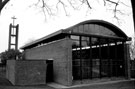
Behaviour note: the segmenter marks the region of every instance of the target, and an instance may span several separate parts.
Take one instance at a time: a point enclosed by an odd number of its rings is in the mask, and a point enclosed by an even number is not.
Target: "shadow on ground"
[[[12,86],[12,84],[8,79],[0,77],[0,86]]]

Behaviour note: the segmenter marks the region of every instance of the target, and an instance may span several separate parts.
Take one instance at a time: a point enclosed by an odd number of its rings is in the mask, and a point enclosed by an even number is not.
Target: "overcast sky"
[[[130,7],[124,6],[121,5],[119,8],[120,9],[126,13],[128,15],[121,15],[119,14],[120,21],[119,25],[117,20],[113,18],[113,14],[112,14],[111,10],[106,9],[106,7],[104,7],[102,2],[96,2],[100,0],[93,0],[93,6],[94,8],[87,13],[88,8],[86,8],[82,6],[80,10],[76,10],[76,11],[71,8],[68,8],[67,10],[68,16],[66,16],[64,10],[63,10],[61,5],[58,7],[60,8],[57,15],[52,17],[47,17],[46,21],[43,13],[40,8],[35,8],[37,7],[32,6],[35,1],[39,1],[37,0],[11,0],[2,11],[0,17],[0,52],[7,50],[8,46],[9,25],[9,24],[13,22],[11,18],[11,17],[15,16],[17,18],[15,22],[15,24],[19,24],[19,47],[23,46],[25,44],[29,41],[31,40],[40,38],[58,30],[66,28],[74,25],[78,23],[86,20],[95,19],[104,20],[112,23],[120,28],[130,37],[134,35],[133,21],[132,16],[132,10]],[[131,6],[130,0],[121,0],[123,1],[129,6]]]

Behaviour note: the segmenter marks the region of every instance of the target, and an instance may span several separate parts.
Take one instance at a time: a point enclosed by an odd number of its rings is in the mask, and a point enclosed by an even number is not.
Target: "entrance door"
[[[53,82],[53,60],[46,60],[47,65],[46,78],[46,82]]]

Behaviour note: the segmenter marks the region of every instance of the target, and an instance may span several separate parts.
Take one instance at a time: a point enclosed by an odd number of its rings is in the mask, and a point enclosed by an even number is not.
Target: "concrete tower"
[[[12,16],[13,22],[13,23],[9,25],[9,39],[8,50],[13,49],[17,50],[18,48],[18,36],[19,28],[19,24],[15,25],[15,19],[17,18],[13,17]]]

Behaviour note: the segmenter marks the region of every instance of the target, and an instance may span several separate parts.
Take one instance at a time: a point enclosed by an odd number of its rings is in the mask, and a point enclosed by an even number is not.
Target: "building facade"
[[[23,47],[20,48],[23,49],[25,54],[24,55],[25,60],[46,60],[47,64],[47,75],[46,75],[48,79],[47,81],[51,80],[52,82],[56,82],[61,84],[70,86],[71,85],[76,81],[90,80],[107,78],[110,79],[116,77],[114,78],[119,78],[130,79],[130,70],[129,66],[130,61],[129,46],[126,42],[131,40],[122,30],[110,23],[102,20],[88,20],[75,25],[66,29],[63,29],[44,37],[33,42],[23,46]]]

